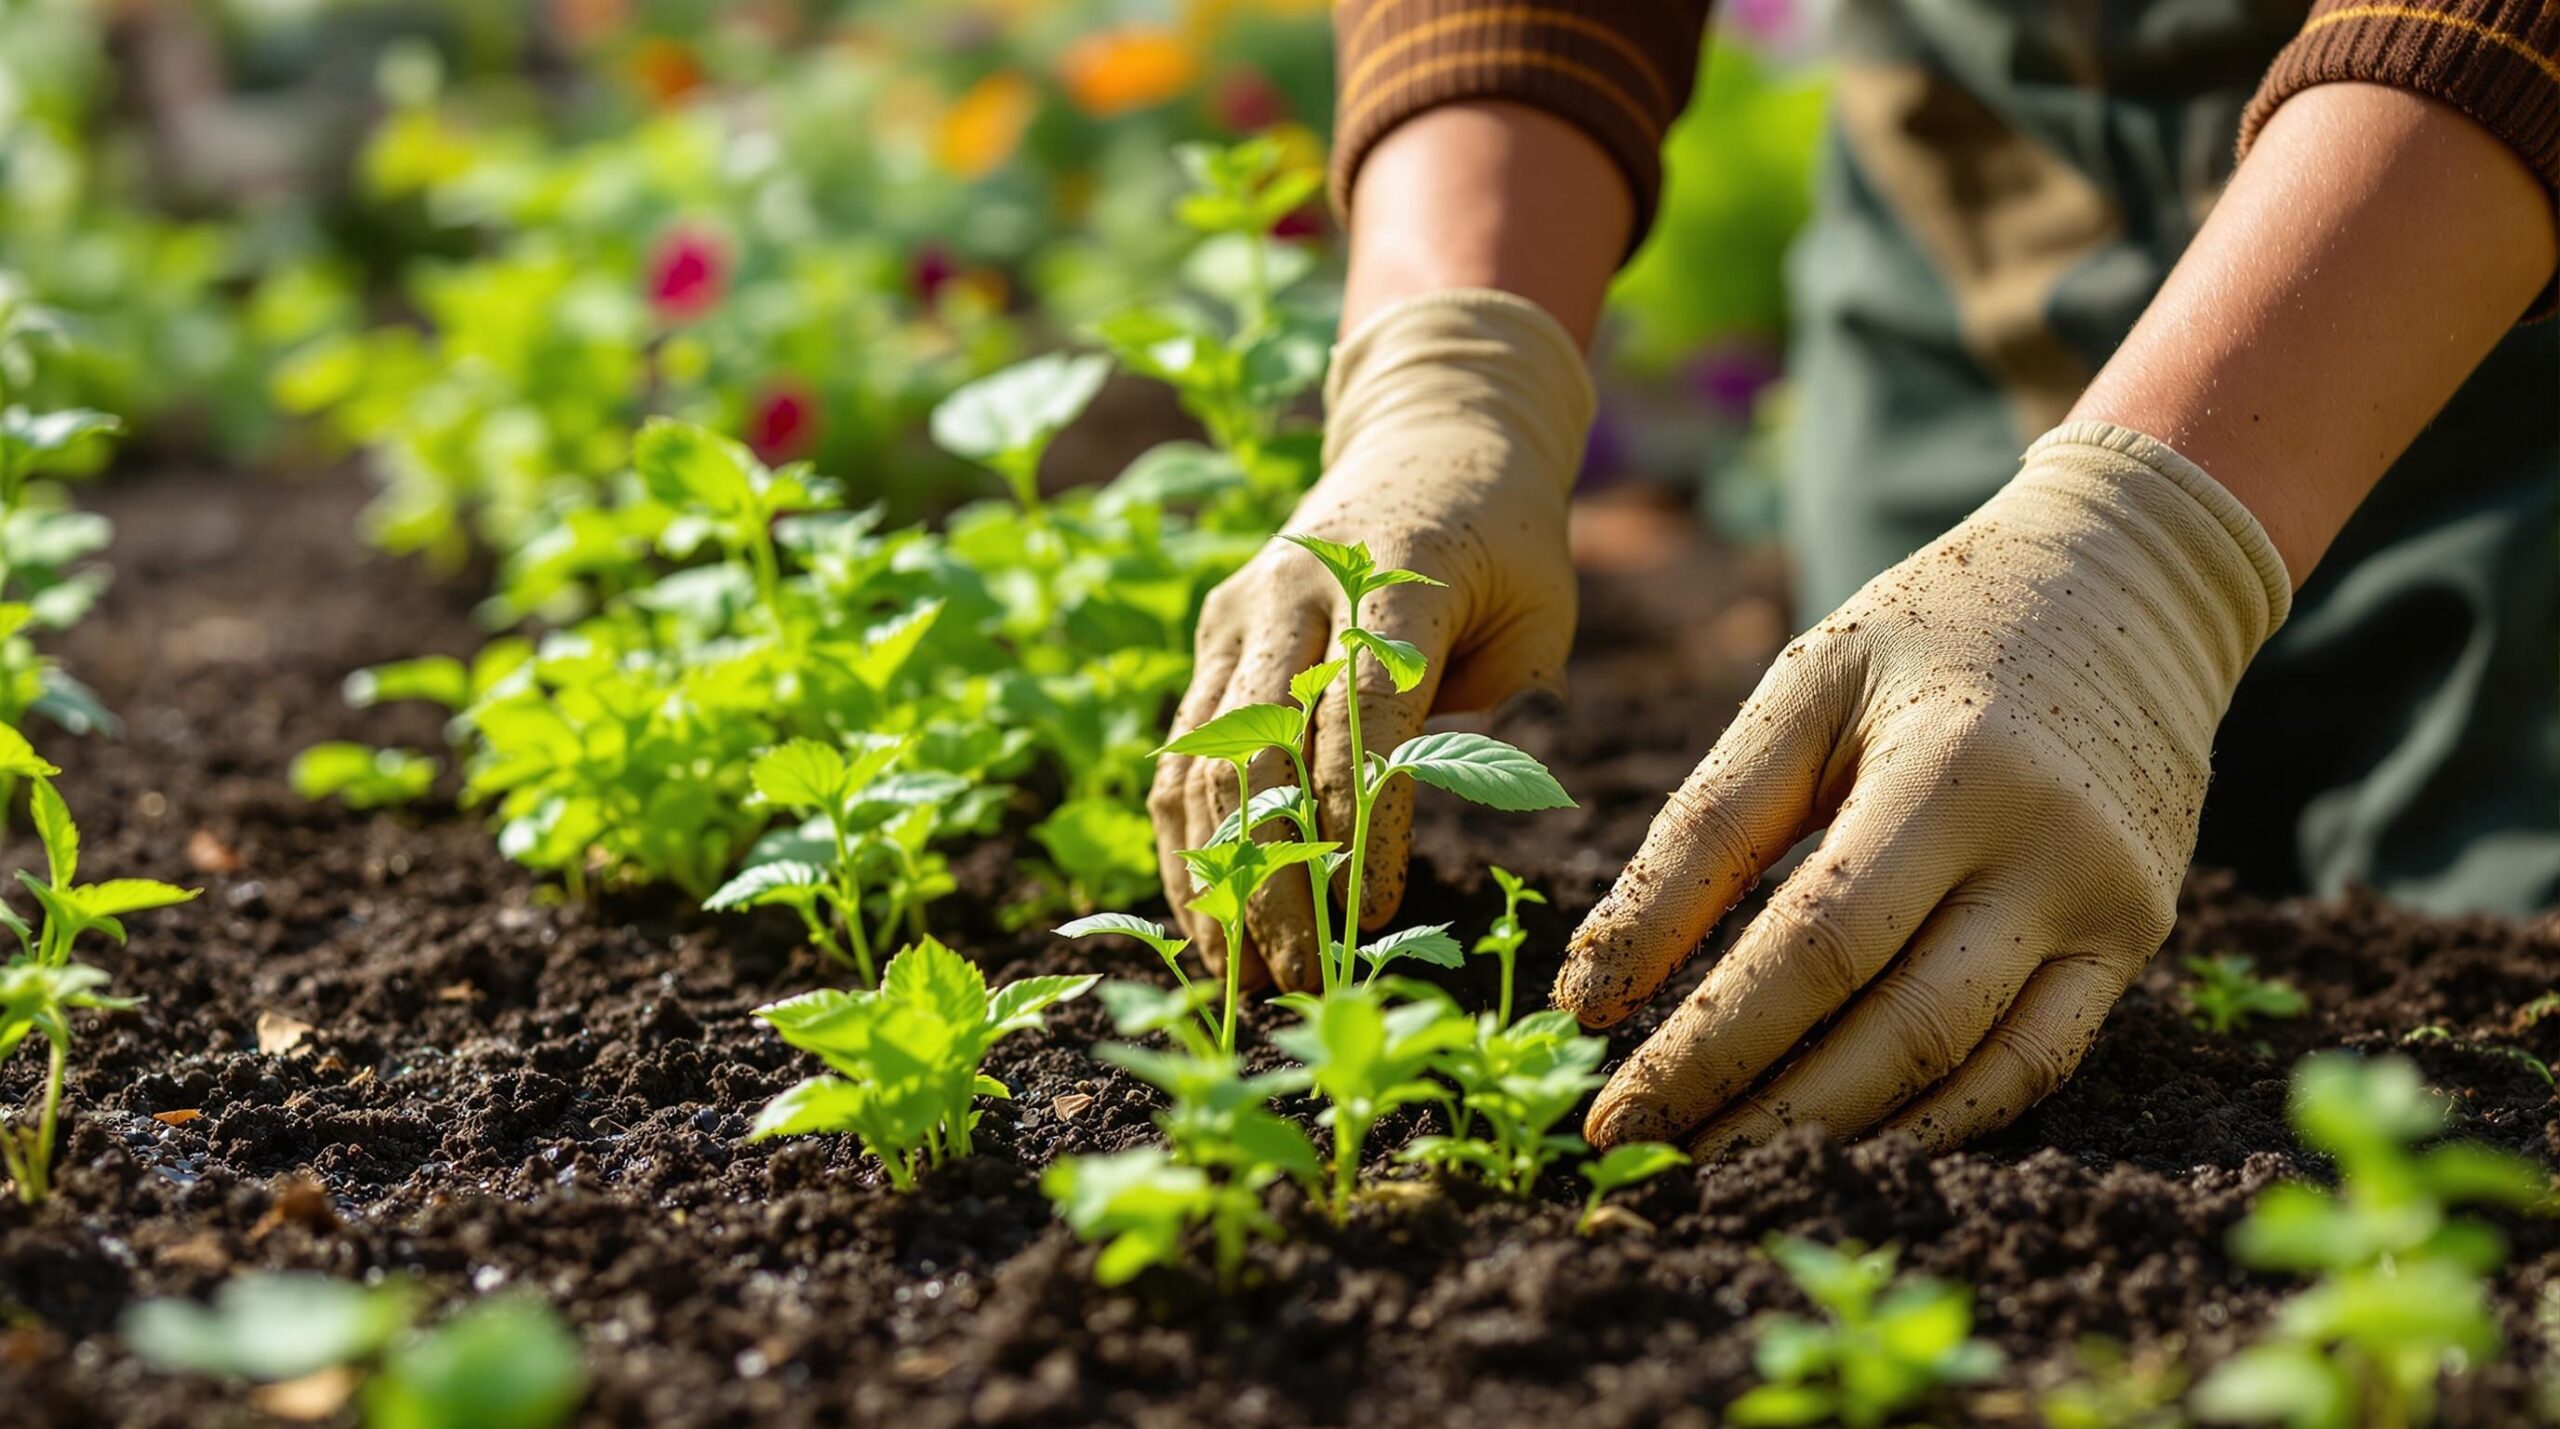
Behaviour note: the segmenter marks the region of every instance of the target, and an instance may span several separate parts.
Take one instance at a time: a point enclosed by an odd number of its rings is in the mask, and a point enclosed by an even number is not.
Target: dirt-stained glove
[[[2226,489],[2160,441],[2104,423],[2074,422],[2037,441],[2015,480],[1947,535],[1884,573],[1788,649],[1652,826],[1637,856],[1575,936],[1553,1000],[1591,1026],[1615,1023],[1646,1001],[1771,862],[1816,828],[1825,837],[1705,979],[1603,1089],[1586,1126],[1594,1145],[1687,1137],[1708,1158],[1807,1123],[1845,1137],[1884,1127],[1942,1148],[2010,1122],[2075,1069],[2111,1005],[2167,937],[2207,785],[2210,742],[2245,666],[2290,609],[2290,579],[2262,528]],[[1761,1079],[1826,1020],[1829,1027],[1774,1078]]]
[[[1360,614],[1364,628],[1417,646],[1430,662],[1427,676],[1412,692],[1396,694],[1372,661],[1358,661],[1363,743],[1381,754],[1420,732],[1429,713],[1487,708],[1524,689],[1560,690],[1577,608],[1566,526],[1568,500],[1595,407],[1579,346],[1551,316],[1527,301],[1491,290],[1459,290],[1411,298],[1373,315],[1338,346],[1327,387],[1326,472],[1283,529],[1346,543],[1365,541],[1382,565],[1417,570],[1445,585],[1402,584],[1369,595]],[[1302,549],[1276,540],[1208,596],[1197,628],[1195,675],[1173,721],[1176,734],[1240,704],[1287,703],[1290,676],[1333,655],[1351,616],[1331,575]],[[1219,925],[1185,910],[1191,883],[1178,851],[1202,846],[1237,803],[1232,768],[1223,764],[1172,756],[1160,762],[1149,800],[1166,889],[1187,934],[1216,967],[1225,952]],[[1307,880],[1292,874],[1268,883],[1249,908],[1243,978],[1299,991],[1320,982]],[[1373,808],[1361,923],[1371,929],[1393,915],[1403,893],[1411,811],[1410,781],[1396,781]],[[1353,803],[1342,683],[1320,705],[1310,758],[1327,836],[1347,838]],[[1254,790],[1296,781],[1285,759],[1269,757],[1250,771]]]

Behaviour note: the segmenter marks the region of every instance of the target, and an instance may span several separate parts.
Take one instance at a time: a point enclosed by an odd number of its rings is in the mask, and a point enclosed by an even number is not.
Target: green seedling
[[[1060,936],[1078,939],[1106,934],[1130,937],[1155,951],[1175,978],[1179,990],[1213,1046],[1229,1046],[1228,1029],[1207,1009],[1208,991],[1191,982],[1182,964],[1181,954],[1189,945],[1189,940],[1168,934],[1158,923],[1126,914],[1100,913],[1072,921],[1053,930]]]
[[[2432,1043],[2445,1044],[2477,1055],[2493,1057],[2514,1063],[2532,1073],[2547,1086],[2560,1086],[2549,1063],[2525,1049],[2503,1043],[2460,1037],[2450,1028],[2440,1025],[2427,1025],[2411,1029],[2400,1038],[2402,1046],[2414,1046]]]
[[[2047,1429],[2188,1429],[2182,1403],[2189,1381],[2173,1350],[2153,1350],[2131,1355],[2114,1340],[2093,1336],[2083,1338],[2073,1349],[2079,1376],[2041,1394],[2036,1405]]]
[[[1553,1162],[1588,1150],[1581,1137],[1553,1131],[1604,1079],[1596,1070],[1606,1054],[1605,1038],[1583,1035],[1570,1014],[1551,1010],[1529,1015],[1506,1027],[1487,1014],[1461,1021],[1469,1036],[1439,1059],[1434,1068],[1457,1089],[1456,1100],[1448,1106],[1452,1135],[1419,1137],[1400,1154],[1403,1160],[1472,1172],[1509,1195],[1526,1196]]]
[[[2306,1058],[2294,1072],[2290,1113],[2301,1138],[2336,1162],[2341,1182],[2335,1191],[2293,1180],[2270,1187],[2230,1236],[2233,1256],[2251,1268],[2321,1276],[2282,1305],[2266,1338],[2213,1368],[2189,1401],[2196,1417],[2214,1423],[2284,1423],[2296,1429],[2396,1428],[2432,1422],[2439,1379],[2490,1359],[2500,1346],[2486,1278],[2505,1258],[2505,1240],[2490,1223],[2457,1213],[2460,1207],[2549,1208],[2552,1195],[2548,1175],[2526,1159],[2469,1141],[2418,1149],[2448,1126],[2448,1108],[2408,1060],[2328,1053]]]
[[[1945,1389],[1979,1383],[1999,1373],[2004,1359],[1994,1345],[1972,1338],[1972,1292],[1966,1287],[1915,1274],[1896,1278],[1896,1252],[1890,1247],[1870,1251],[1852,1241],[1833,1248],[1796,1237],[1774,1237],[1766,1249],[1826,1318],[1820,1322],[1782,1314],[1762,1320],[1753,1361],[1764,1383],[1737,1398],[1725,1412],[1735,1426],[1793,1426],[1837,1423],[1852,1429],[1873,1429]]]
[[[92,931],[120,945],[126,938],[124,915],[190,901],[198,893],[147,879],[118,879],[95,883],[76,882],[81,841],[66,804],[49,779],[60,771],[38,757],[16,730],[0,725],[0,771],[30,782],[33,823],[49,862],[46,876],[19,869],[18,879],[34,896],[40,915],[33,923],[0,905],[0,922],[16,939],[18,950],[0,969],[0,1059],[34,1036],[43,1038],[49,1063],[35,1124],[0,1127],[0,1158],[24,1203],[39,1203],[50,1194],[52,1162],[73,1035],[73,1011],[118,1011],[136,1004],[104,992],[111,979],[102,970],[71,960],[76,940]]]
[[[1306,1067],[1313,1089],[1329,1103],[1318,1119],[1334,1131],[1330,1209],[1337,1222],[1347,1218],[1366,1139],[1380,1118],[1401,1105],[1444,1100],[1445,1090],[1427,1075],[1472,1035],[1469,1021],[1436,989],[1410,989],[1421,994],[1390,1002],[1390,994],[1408,989],[1347,982],[1321,997],[1285,999],[1305,1020],[1271,1034],[1273,1043]]]
[[[376,1429],[549,1429],[570,1419],[586,1396],[587,1378],[578,1341],[548,1307],[521,1296],[482,1302],[427,1330],[414,1326],[421,1295],[408,1281],[363,1286],[312,1275],[252,1274],[225,1282],[210,1306],[186,1300],[155,1300],[137,1306],[126,1316],[122,1334],[143,1358],[161,1369],[278,1385],[307,1382],[330,1389],[321,1377],[336,1376],[339,1391],[359,1394],[364,1422]]]
[[[2301,1016],[2309,1008],[2305,994],[2288,982],[2256,975],[2253,960],[2244,954],[2226,954],[2209,957],[2191,956],[2182,961],[2191,978],[2183,990],[2197,1026],[2217,1035],[2227,1035],[2243,1029],[2251,1021],[2258,1018],[2289,1019]]]
[[[1516,955],[1528,936],[1518,914],[1524,904],[1546,904],[1544,895],[1528,887],[1523,879],[1496,865],[1488,870],[1504,894],[1504,911],[1472,948],[1474,955],[1493,955],[1499,960],[1500,988],[1496,1021],[1507,1028],[1512,1020]]]
[[[1215,1028],[1200,1015],[1211,989],[1189,985],[1178,991],[1127,982],[1103,984],[1101,993],[1124,1037],[1168,1033],[1177,1045],[1168,1052],[1128,1043],[1102,1044],[1094,1054],[1163,1091],[1169,1105],[1154,1118],[1170,1147],[1062,1160],[1043,1176],[1043,1188],[1081,1239],[1110,1241],[1097,1261],[1096,1278],[1103,1284],[1121,1283],[1152,1266],[1178,1261],[1184,1238],[1193,1226],[1209,1229],[1220,1286],[1235,1286],[1249,1241],[1281,1234],[1262,1204],[1265,1190],[1286,1177],[1314,1190],[1321,1177],[1321,1160],[1299,1127],[1268,1109],[1273,1098],[1301,1091],[1310,1083],[1306,1070],[1292,1067],[1246,1077],[1233,1053],[1218,1048]]]
[[[812,940],[827,956],[855,970],[865,985],[875,985],[874,938],[885,940],[903,917],[911,937],[923,939],[922,908],[948,879],[928,883],[921,833],[931,830],[933,809],[966,791],[967,781],[945,772],[896,770],[916,746],[914,737],[854,736],[849,751],[808,739],[794,739],[757,757],[749,771],[756,795],[767,804],[807,820],[801,835],[824,850],[825,863],[787,857],[754,863],[704,901],[714,911],[775,905],[793,908]],[[867,926],[866,887],[877,880],[883,905],[877,934]]]
[[[315,801],[338,797],[351,809],[364,810],[402,805],[423,798],[431,789],[439,767],[432,756],[397,748],[377,748],[350,742],[327,742],[305,749],[293,760],[288,777],[291,787],[303,798]]]
[[[1090,990],[1098,976],[1025,978],[990,992],[977,967],[929,937],[891,958],[877,991],[816,991],[757,1009],[789,1044],[818,1055],[834,1073],[811,1077],[776,1097],[761,1112],[750,1135],[754,1141],[785,1135],[851,1133],[883,1164],[896,1190],[913,1190],[921,1161],[934,1165],[971,1154],[975,1096],[1010,1097],[1008,1088],[979,1069],[989,1048],[1004,1036],[1043,1027],[1045,1008]]]
[[[1600,1220],[1608,1194],[1691,1164],[1688,1155],[1676,1147],[1660,1142],[1631,1142],[1616,1147],[1580,1167],[1580,1174],[1592,1184],[1577,1223],[1577,1233],[1589,1236]]]

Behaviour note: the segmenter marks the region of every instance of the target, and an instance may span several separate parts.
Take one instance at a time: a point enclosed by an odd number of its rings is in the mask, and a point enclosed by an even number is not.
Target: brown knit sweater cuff
[[[2301,31],[2278,58],[2244,112],[2239,145],[2243,157],[2277,106],[2306,88],[2329,82],[2356,81],[2385,84],[2415,92],[2462,112],[2508,144],[2554,194],[2560,196],[2560,4],[2550,0],[2417,0],[2386,4],[2319,0]],[[2546,286],[2527,317],[2544,318],[2554,311],[2555,288]]]
[[[1708,6],[1705,0],[1546,0],[1525,4],[1496,0],[1338,0],[1334,17],[1337,60],[1337,99],[1331,189],[1336,210],[1348,221],[1352,185],[1370,150],[1400,123],[1439,105],[1468,100],[1502,100],[1528,105],[1558,116],[1592,136],[1614,159],[1631,187],[1636,219],[1629,245],[1630,254],[1653,220],[1662,179],[1659,149],[1665,132],[1689,100]]]

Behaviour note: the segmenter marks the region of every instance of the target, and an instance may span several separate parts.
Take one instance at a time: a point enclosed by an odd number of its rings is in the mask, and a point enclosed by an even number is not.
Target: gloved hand
[[[1553,1000],[1591,1026],[1615,1023],[1644,1002],[1771,862],[1816,828],[1825,836],[1693,993],[1611,1079],[1587,1120],[1593,1145],[1687,1137],[1708,1158],[1806,1123],[1844,1137],[1883,1127],[1943,1148],[2008,1123],[2073,1071],[2113,1002],[2167,937],[2207,785],[2210,742],[2245,666],[2290,609],[2288,574],[2258,522],[2210,476],[2157,440],[2104,423],[2076,422],[2037,441],[2014,480],[1949,534],[1884,573],[1788,648],[1650,829],[1639,853],[1575,936]],[[1771,1080],[1760,1080],[1826,1020],[1829,1029]]]
[[[1380,754],[1420,732],[1429,713],[1485,708],[1528,688],[1560,690],[1577,608],[1566,526],[1568,500],[1595,406],[1579,347],[1555,319],[1528,301],[1489,290],[1460,290],[1411,298],[1375,314],[1339,345],[1327,385],[1326,471],[1283,530],[1368,545],[1382,566],[1411,568],[1445,585],[1403,584],[1369,595],[1360,614],[1363,627],[1417,646],[1430,661],[1427,677],[1410,693],[1396,694],[1372,661],[1358,661],[1363,743]],[[1290,676],[1340,652],[1335,638],[1352,617],[1329,573],[1301,548],[1276,540],[1207,596],[1196,633],[1194,677],[1173,721],[1176,734],[1243,703],[1287,703]],[[1230,766],[1171,756],[1160,761],[1149,799],[1166,891],[1187,934],[1216,968],[1226,952],[1217,922],[1187,912],[1191,883],[1178,851],[1203,846],[1238,798]],[[1245,981],[1312,990],[1320,978],[1307,879],[1292,871],[1268,883],[1248,909]],[[1403,893],[1411,811],[1410,781],[1396,781],[1373,808],[1361,925],[1372,929],[1393,915]],[[1353,808],[1342,683],[1320,706],[1309,757],[1327,836],[1347,839]],[[1249,771],[1254,790],[1296,781],[1285,760],[1269,759]]]

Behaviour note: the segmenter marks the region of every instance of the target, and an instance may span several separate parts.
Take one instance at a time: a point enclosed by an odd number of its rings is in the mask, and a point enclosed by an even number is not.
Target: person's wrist
[[[1512,294],[1490,289],[1448,289],[1407,298],[1376,312],[1338,344],[1326,385],[1325,465],[1330,469],[1355,460],[1362,448],[1409,431],[1433,431],[1442,440],[1460,440],[1470,431],[1507,446],[1541,474],[1557,496],[1569,495],[1596,410],[1596,398],[1579,346],[1557,320],[1538,305]]]

